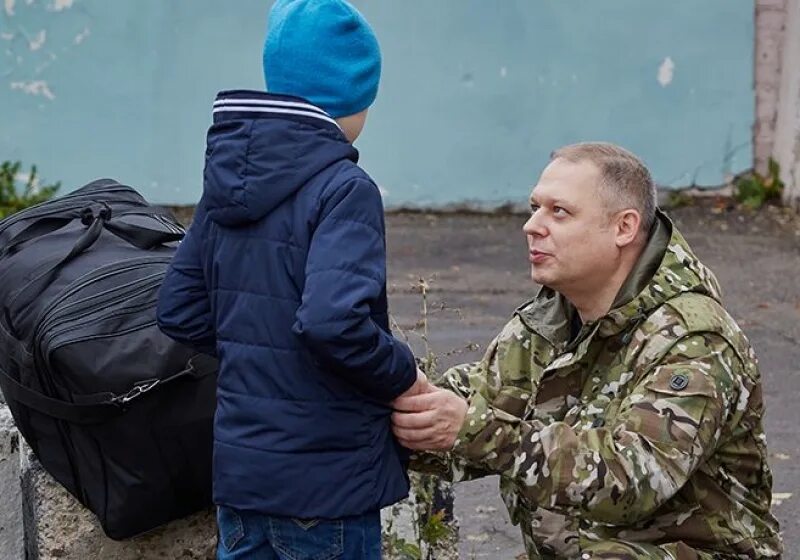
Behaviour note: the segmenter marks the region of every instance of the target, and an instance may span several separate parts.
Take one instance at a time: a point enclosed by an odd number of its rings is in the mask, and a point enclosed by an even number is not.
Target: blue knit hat
[[[378,42],[370,26],[359,12],[345,0],[277,0],[270,13],[268,29],[263,52],[263,66],[268,92],[305,98],[335,118],[356,114],[369,107],[376,99],[381,69],[381,56]]]

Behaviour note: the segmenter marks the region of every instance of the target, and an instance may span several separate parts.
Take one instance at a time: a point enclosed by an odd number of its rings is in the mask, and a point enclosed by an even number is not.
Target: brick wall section
[[[776,122],[776,117],[780,91],[783,41],[786,19],[787,0],[755,0],[756,39],[754,72],[756,105],[755,111],[756,115],[753,132],[755,169],[765,171],[768,160],[773,151]]]

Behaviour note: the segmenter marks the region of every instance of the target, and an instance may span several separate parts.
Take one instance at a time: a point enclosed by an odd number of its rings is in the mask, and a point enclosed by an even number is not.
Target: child
[[[404,452],[391,434],[391,400],[423,391],[427,386],[408,347],[390,335],[387,310],[383,206],[377,185],[357,164],[358,152],[351,144],[358,136],[377,93],[381,62],[377,39],[359,12],[344,0],[278,0],[271,11],[263,58],[268,92],[222,91],[213,105],[214,122],[208,133],[203,194],[193,222],[173,261],[160,293],[157,318],[163,331],[174,339],[220,357],[214,437],[214,501],[218,506],[219,558],[380,558],[380,509],[404,498],[408,491]]]

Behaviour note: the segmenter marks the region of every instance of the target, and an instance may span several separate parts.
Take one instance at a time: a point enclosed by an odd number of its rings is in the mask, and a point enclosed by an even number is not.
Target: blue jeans
[[[379,512],[335,520],[304,520],[266,515],[219,506],[217,512],[219,539],[217,553],[217,560],[381,560],[381,525]]]

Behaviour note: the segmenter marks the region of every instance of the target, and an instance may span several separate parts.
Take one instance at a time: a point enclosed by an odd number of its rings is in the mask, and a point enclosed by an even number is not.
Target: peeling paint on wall
[[[48,5],[47,10],[49,11],[60,12],[72,8],[74,4],[74,0],[53,0],[52,4]]]
[[[75,45],[79,45],[83,43],[90,34],[90,30],[88,27],[83,29],[80,33],[76,35],[73,41]]]
[[[672,57],[667,56],[664,60],[659,68],[658,73],[657,79],[663,88],[664,87],[668,86],[673,80],[675,65],[671,58]]]
[[[0,35],[0,40],[7,41],[1,52],[3,56],[0,87],[8,87],[17,93],[40,98],[36,105],[40,111],[46,106],[46,102],[57,98],[53,91],[58,91],[60,66],[71,59],[71,52],[86,41],[90,33],[90,16],[83,10],[72,10],[70,14],[65,13],[77,5],[75,0],[2,0],[0,12],[14,16],[13,20],[7,17]]]
[[[53,53],[50,53],[48,59],[43,63],[37,66],[34,73],[37,75],[39,75],[46,69],[50,66],[57,60],[57,56]]]
[[[43,80],[37,80],[35,81],[30,81],[26,82],[22,81],[14,82],[10,84],[12,90],[19,90],[30,95],[37,96],[41,95],[51,101],[55,99],[55,95],[51,91],[47,82]]]
[[[54,0],[52,5],[48,7],[48,10],[59,12],[68,9],[72,7],[74,3],[74,0]]]
[[[34,37],[29,40],[29,47],[31,51],[36,51],[40,49],[44,45],[46,41],[46,30],[40,30]]]

